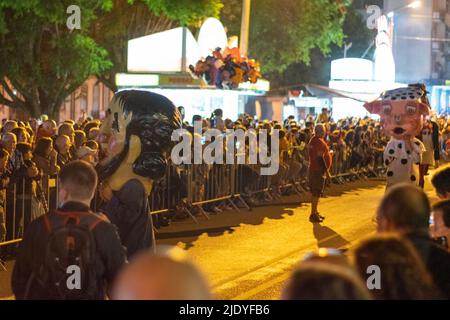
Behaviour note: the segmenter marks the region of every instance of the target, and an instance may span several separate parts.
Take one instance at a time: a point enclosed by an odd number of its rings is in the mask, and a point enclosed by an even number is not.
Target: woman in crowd
[[[354,263],[362,278],[367,278],[371,275],[367,273],[370,267],[375,265],[380,272],[378,280],[374,272],[373,287],[372,293],[375,299],[380,300],[413,300],[434,299],[439,298],[439,294],[432,281],[432,279],[425,266],[412,244],[398,235],[394,234],[381,234],[369,238],[358,245],[354,250]]]

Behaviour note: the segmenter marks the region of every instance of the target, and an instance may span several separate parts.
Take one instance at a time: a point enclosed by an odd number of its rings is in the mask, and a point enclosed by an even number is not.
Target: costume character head
[[[145,91],[127,90],[115,94],[106,113],[106,117],[100,129],[100,134],[108,139],[106,156],[97,167],[100,179],[107,182],[113,190],[119,190],[128,180],[137,179],[143,183],[148,193],[151,191],[152,181],[163,177],[166,171],[166,156],[172,145],[171,137],[173,130],[181,128],[181,117],[178,110],[169,99],[161,95]]]
[[[427,92],[425,86],[421,84],[414,84],[404,88],[400,88],[384,92],[380,96],[377,100],[365,104],[364,106],[370,113],[380,115],[381,119],[381,125],[386,134],[400,140],[405,140],[412,139],[419,134],[423,126],[424,117],[430,114],[430,107],[427,96]]]

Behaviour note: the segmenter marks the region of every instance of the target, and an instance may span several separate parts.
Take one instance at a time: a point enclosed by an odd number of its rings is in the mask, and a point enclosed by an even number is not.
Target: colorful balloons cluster
[[[248,81],[255,84],[261,76],[259,64],[253,59],[248,59],[241,56],[238,48],[227,48],[222,52],[221,48],[216,48],[206,59],[198,61],[195,66],[190,65],[189,68],[193,74],[200,78],[204,78],[207,83],[221,89],[234,89],[238,88],[239,84]]]

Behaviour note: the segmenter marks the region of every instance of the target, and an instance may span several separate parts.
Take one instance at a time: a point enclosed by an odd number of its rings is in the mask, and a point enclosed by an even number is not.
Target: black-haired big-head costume
[[[150,246],[154,243],[151,218],[148,208],[148,198],[154,181],[163,177],[166,173],[167,157],[173,144],[171,140],[172,132],[181,127],[181,118],[179,112],[170,100],[163,96],[152,92],[133,90],[127,90],[116,93],[111,102],[104,121],[100,129],[100,134],[111,137],[113,147],[110,155],[97,166],[97,171],[101,182],[108,184],[113,191],[113,198],[105,205],[104,210],[111,222],[117,225],[124,246],[128,248],[128,257],[140,250]]]

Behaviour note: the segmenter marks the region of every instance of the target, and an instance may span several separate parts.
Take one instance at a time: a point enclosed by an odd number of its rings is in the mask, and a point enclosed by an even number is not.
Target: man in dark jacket
[[[63,167],[59,174],[59,199],[61,203],[58,209],[33,221],[27,229],[20,247],[17,259],[14,268],[12,278],[12,289],[17,299],[62,299],[57,294],[56,289],[51,290],[40,277],[43,267],[47,266],[48,258],[48,245],[55,234],[50,230],[59,230],[58,226],[65,225],[64,222],[73,218],[78,221],[80,226],[84,227],[89,226],[88,230],[92,236],[93,242],[91,247],[95,247],[92,266],[95,276],[96,289],[92,296],[86,297],[81,296],[80,299],[105,299],[109,289],[121,267],[126,263],[126,254],[119,237],[115,226],[109,222],[105,216],[90,212],[89,205],[93,197],[97,182],[97,176],[95,171],[88,163],[81,161],[74,161]],[[67,237],[67,245],[70,250],[71,245],[69,237]],[[64,286],[68,283],[64,281]]]
[[[393,232],[398,233],[410,240],[425,263],[429,272],[433,279],[435,284],[441,291],[443,297],[450,299],[450,254],[445,250],[431,240],[429,233],[430,205],[429,201],[425,193],[420,189],[408,184],[400,184],[391,188],[385,195],[378,209],[377,216],[378,232]]]

